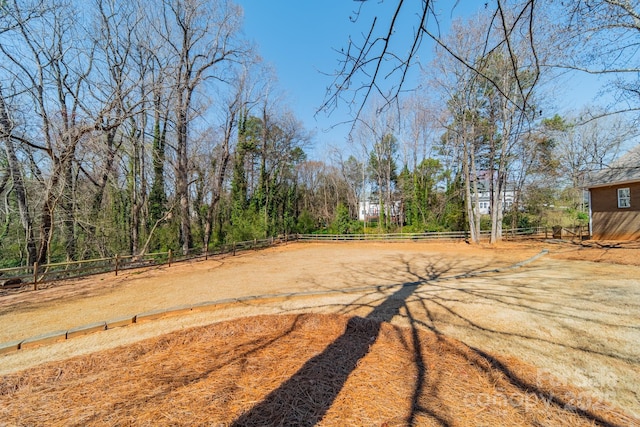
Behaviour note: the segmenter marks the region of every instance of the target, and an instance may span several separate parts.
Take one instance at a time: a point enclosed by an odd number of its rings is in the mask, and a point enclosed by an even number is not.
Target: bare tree
[[[462,174],[465,205],[465,212],[471,243],[478,243],[480,239],[479,189],[478,184],[480,173],[478,166],[481,148],[485,134],[484,125],[479,116],[483,101],[478,95],[481,85],[481,80],[479,75],[442,49],[436,49],[437,56],[427,77],[431,79],[431,85],[446,101],[448,113],[446,120],[442,125],[446,130],[444,137],[445,144],[452,147],[451,153],[459,162]],[[458,56],[473,57],[481,46],[481,40],[478,36],[484,28],[476,25],[475,30],[467,31],[468,25],[460,21],[453,23],[451,36],[446,43],[458,52]],[[480,63],[472,68],[479,68]]]
[[[299,189],[301,196],[301,208],[315,219],[319,219],[323,223],[328,224],[333,216],[332,206],[333,202],[330,195],[324,190],[327,165],[325,163],[317,161],[306,161],[299,165],[298,169]]]
[[[478,241],[480,220],[478,209],[480,188],[479,183],[487,184],[490,197],[491,229],[491,244],[500,240],[502,235],[503,199],[508,181],[514,168],[524,168],[524,163],[516,161],[514,155],[520,145],[526,141],[526,135],[536,119],[535,109],[537,84],[540,78],[536,63],[537,58],[528,57],[530,44],[529,40],[516,37],[485,54],[480,54],[487,40],[501,39],[505,32],[490,15],[478,15],[466,21],[454,23],[451,36],[443,41],[447,47],[444,51],[439,47],[440,54],[434,64],[440,75],[434,79],[445,94],[452,117],[448,123],[447,139],[457,145],[461,158],[466,204],[466,212],[472,241]],[[510,23],[510,15],[504,13],[498,24]],[[455,58],[450,55],[455,50]]]
[[[328,89],[325,101],[320,109],[331,112],[343,101],[350,105],[357,105],[355,119],[359,119],[366,103],[373,97],[380,97],[385,100],[381,107],[387,107],[397,101],[405,87],[409,70],[416,63],[419,52],[425,39],[429,39],[466,67],[485,78],[506,98],[520,108],[525,108],[529,101],[528,91],[515,72],[517,87],[519,91],[517,98],[508,93],[502,93],[499,83],[474,64],[474,61],[459,55],[441,36],[438,13],[435,6],[442,3],[436,0],[423,0],[418,8],[403,0],[397,0],[395,7],[386,19],[376,16],[360,40],[350,39],[346,47],[341,49],[341,65],[334,75],[334,80]],[[534,82],[540,69],[534,27],[539,0],[521,0],[512,5],[506,0],[491,2],[492,9],[485,3],[491,22],[477,56],[486,56],[498,48],[506,51],[514,71],[521,67],[513,51],[514,38],[527,38],[528,57],[533,58]],[[399,34],[406,35],[407,28],[412,29],[409,43],[400,47],[394,43]],[[364,0],[359,3],[361,7],[382,7],[381,3]],[[458,2],[447,8],[455,15]],[[500,28],[500,33],[488,34],[496,28]],[[354,21],[358,21],[360,9],[355,14]],[[392,82],[388,88],[385,83]]]
[[[75,226],[73,193],[74,167],[76,149],[85,136],[100,127],[93,117],[88,115],[90,110],[83,102],[87,97],[88,78],[93,68],[93,47],[90,41],[80,41],[71,36],[75,30],[74,21],[78,13],[70,5],[53,3],[38,19],[29,19],[30,9],[22,9],[18,2],[14,1],[5,8],[14,28],[12,35],[17,44],[0,44],[5,71],[13,76],[20,83],[24,101],[33,108],[39,117],[41,142],[35,143],[25,140],[31,148],[46,154],[49,162],[40,219],[38,261],[43,264],[48,259],[54,224],[54,212],[60,207],[63,235],[67,257],[75,259]]]
[[[0,129],[7,170],[0,178],[0,194],[15,195],[27,237],[28,261],[46,262],[63,254],[52,248],[62,248],[68,259],[127,250],[136,255],[152,246],[170,245],[177,240],[165,223],[179,223],[180,243],[184,254],[192,247],[191,221],[200,220],[204,245],[208,245],[220,200],[225,196],[228,161],[233,154],[239,116],[248,114],[249,104],[270,91],[262,87],[259,94],[236,72],[241,62],[251,59],[251,49],[239,37],[241,10],[228,0],[164,0],[121,2],[114,0],[93,0],[86,5],[74,0],[10,0],[3,2],[0,17],[0,80],[2,84]],[[305,157],[302,148],[309,138],[294,116],[268,99],[260,113],[260,154],[255,149],[246,157],[259,162],[250,166],[254,196],[258,187],[264,188],[265,224],[287,206],[287,227],[291,228],[290,206],[296,205],[296,165]],[[192,200],[198,203],[198,215],[193,215]],[[209,112],[223,112],[219,121]],[[253,167],[263,159],[265,168]],[[256,78],[269,86],[270,79]],[[170,213],[175,205],[177,216]]]
[[[129,152],[131,174],[142,179],[130,179],[131,207],[130,241],[129,249],[133,254],[137,253],[139,242],[141,199],[140,195],[147,191],[138,187],[138,182],[145,186],[143,137],[145,125],[135,118],[146,117],[140,113],[147,96],[143,80],[146,76],[145,68],[149,61],[142,58],[148,50],[143,48],[136,31],[143,25],[138,2],[129,2],[123,5],[114,0],[95,0],[95,5],[91,37],[94,43],[96,61],[99,65],[91,82],[91,94],[96,104],[102,106],[99,120],[104,131],[94,137],[91,146],[87,148],[88,154],[96,158],[93,170],[81,166],[81,170],[94,186],[94,194],[89,213],[87,229],[91,239],[98,229],[97,220],[104,208],[103,202],[109,181],[114,181],[114,174],[118,158],[124,152]]]
[[[183,254],[187,254],[191,245],[191,219],[189,198],[191,181],[190,174],[189,127],[194,114],[195,101],[194,97],[206,81],[212,79],[221,79],[223,75],[221,68],[224,62],[233,60],[242,55],[243,48],[236,40],[239,27],[240,12],[239,8],[225,1],[212,3],[201,0],[161,0],[161,15],[160,27],[155,30],[166,44],[168,53],[172,56],[175,66],[172,71],[173,79],[173,102],[172,106],[176,140],[175,146],[176,154],[175,172],[176,178],[176,196],[179,200],[180,222],[180,240]]]
[[[20,219],[25,232],[26,241],[27,265],[31,265],[36,261],[37,253],[32,219],[25,189],[23,177],[23,172],[16,154],[15,143],[12,133],[13,128],[6,103],[0,86],[0,139],[4,144],[5,153],[9,168],[9,175],[13,184],[13,188],[17,201]]]
[[[583,117],[593,117],[602,116],[602,110],[587,108],[580,113],[565,119],[563,128],[555,131],[553,136],[561,142],[557,147],[555,154],[559,161],[562,174],[567,180],[566,184],[577,189],[588,183],[590,177],[593,173],[606,167],[619,156],[623,150],[625,143],[636,137],[638,132],[629,119],[622,116],[606,116],[583,123]]]
[[[210,159],[211,178],[208,184],[206,192],[210,194],[205,216],[203,235],[204,250],[208,250],[214,223],[214,214],[218,211],[219,203],[224,191],[224,182],[227,177],[227,171],[234,149],[233,145],[236,139],[238,123],[242,114],[246,114],[257,101],[256,87],[250,76],[251,71],[255,71],[246,66],[241,66],[231,83],[227,95],[223,97],[224,101],[222,114],[223,118],[223,123],[220,128],[221,140],[207,158]]]
[[[556,44],[557,50],[564,53],[546,63],[550,66],[611,77],[610,89],[617,95],[613,105],[606,109],[598,112],[598,117],[621,112],[638,111],[640,107],[640,80],[639,76],[640,68],[637,59],[637,47],[640,40],[640,3],[636,0],[582,0],[560,3],[547,1],[548,5],[555,13],[557,26],[551,29],[559,34]]]
[[[344,159],[342,150],[336,148],[332,150],[332,161],[336,166],[339,172],[340,179],[344,182],[346,188],[347,204],[349,208],[349,213],[352,218],[358,218],[359,201],[364,201],[363,197],[365,177],[365,161],[360,161],[353,155],[349,155],[349,157]]]
[[[403,164],[409,166],[411,170],[415,170],[421,161],[435,155],[433,144],[441,128],[438,125],[435,113],[437,109],[432,100],[423,92],[415,92],[401,102],[400,109],[401,132],[400,145],[400,150],[402,154]]]
[[[393,196],[397,174],[397,161],[398,141],[396,136],[398,124],[398,118],[393,111],[386,111],[378,115],[374,106],[366,118],[358,123],[358,132],[355,139],[360,145],[361,149],[365,155],[368,177],[378,197],[379,227],[391,225],[392,213],[394,203]]]

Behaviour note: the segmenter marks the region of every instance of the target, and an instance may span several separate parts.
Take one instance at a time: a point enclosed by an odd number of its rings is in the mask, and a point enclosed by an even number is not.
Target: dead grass
[[[334,315],[300,314],[251,317],[194,328],[149,339],[127,346],[48,364],[2,377],[0,388],[0,419],[9,425],[303,425],[377,425],[381,426],[432,425],[466,426],[475,425],[548,426],[640,425],[639,421],[575,388],[563,385],[548,376],[540,376],[535,368],[512,358],[497,358],[471,348],[458,341],[433,332],[357,317]]]

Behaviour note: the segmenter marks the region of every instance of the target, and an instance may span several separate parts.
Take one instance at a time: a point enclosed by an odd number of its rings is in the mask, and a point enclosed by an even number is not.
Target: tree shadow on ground
[[[397,290],[387,297],[364,318],[352,317],[348,322],[345,332],[335,340],[321,353],[307,361],[295,374],[270,393],[266,398],[238,418],[232,425],[236,426],[261,425],[295,425],[312,426],[318,423],[332,406],[336,398],[344,386],[350,374],[357,368],[358,364],[369,352],[380,332],[380,322],[391,321],[406,304],[407,300],[424,281],[418,281],[411,283],[404,283]],[[421,389],[424,378],[424,365],[421,357],[416,357],[418,372],[415,390]],[[318,370],[327,365],[341,367],[341,369],[322,375],[318,375]],[[435,279],[447,270],[439,270],[432,264],[429,268],[429,276]],[[449,422],[434,412],[429,415],[443,426],[448,426]],[[296,400],[296,405],[288,401],[291,396],[305,395],[304,401]],[[300,425],[301,418],[306,420]],[[314,381],[309,378],[319,379]]]
[[[235,421],[233,426],[258,425],[295,425],[312,426],[321,420],[330,408],[352,372],[356,369],[360,360],[368,354],[371,346],[376,340],[380,331],[380,321],[393,319],[404,305],[407,298],[420,286],[416,284],[405,284],[374,309],[366,318],[352,317],[348,322],[345,332],[328,346],[322,353],[309,360],[290,378],[273,391],[262,401]],[[342,368],[323,375],[318,375],[318,370],[327,364]],[[424,366],[421,362],[418,367],[418,382],[415,387],[420,388],[424,374]],[[302,401],[297,400],[295,406],[286,400],[299,395],[306,397]],[[439,420],[442,426],[448,425],[447,421],[439,418],[437,414],[429,414]],[[299,425],[301,417],[306,420]],[[311,382],[310,378],[318,379]]]
[[[128,348],[125,356],[127,360],[126,364],[129,368],[143,366],[155,369],[156,365],[147,359],[160,352],[171,352],[173,367],[163,366],[151,375],[154,385],[145,393],[127,393],[126,399],[113,405],[106,416],[104,411],[94,410],[92,415],[85,417],[79,425],[92,425],[105,423],[105,418],[117,419],[124,413],[135,412],[136,408],[145,407],[162,406],[162,402],[173,392],[182,388],[190,388],[193,384],[206,382],[210,376],[220,375],[220,370],[226,366],[236,364],[240,365],[244,370],[244,363],[252,356],[272,346],[276,345],[278,341],[285,339],[297,330],[303,315],[296,315],[291,323],[286,322],[282,325],[275,325],[279,332],[276,336],[265,338],[260,334],[255,338],[250,338],[240,342],[231,354],[218,350],[207,354],[198,370],[191,365],[189,369],[181,370],[184,360],[179,357],[174,357],[176,353],[175,348],[192,339],[199,339],[202,332],[207,327],[198,327],[188,332],[192,337],[168,335],[159,342],[154,343],[154,347],[150,348],[146,342],[135,344]],[[72,362],[67,361],[66,371],[73,372],[74,376],[82,377],[86,374],[91,377],[94,363],[84,363],[81,357]],[[19,389],[22,385],[14,384],[0,384],[0,397],[11,388]],[[233,394],[238,385],[233,384],[225,393]],[[109,393],[118,396],[117,386],[110,384],[113,388]],[[39,382],[47,382],[40,377]],[[101,356],[96,354],[97,361]],[[269,325],[274,328],[274,323]]]
[[[535,305],[535,300],[527,301],[527,295],[516,301],[505,299],[504,295],[496,294],[494,289],[468,289],[455,283],[459,279],[500,273],[500,269],[488,269],[487,265],[476,266],[450,277],[443,277],[445,273],[456,269],[439,258],[438,260],[425,260],[417,270],[414,260],[402,260],[405,271],[399,272],[403,278],[412,277],[412,281],[397,284],[394,292],[389,294],[390,286],[370,287],[370,292],[365,292],[349,305],[372,309],[365,318],[353,317],[349,321],[344,334],[331,343],[323,352],[310,359],[292,376],[234,422],[233,426],[262,425],[299,425],[312,426],[320,422],[331,407],[351,374],[356,370],[358,363],[368,354],[380,331],[380,322],[389,322],[397,315],[407,320],[411,329],[412,342],[406,344],[414,353],[414,363],[416,371],[410,413],[406,420],[407,425],[416,425],[416,419],[427,417],[436,424],[444,426],[455,424],[447,413],[447,409],[436,402],[432,405],[424,404],[437,375],[429,375],[422,353],[418,334],[420,329],[432,330],[438,337],[444,336],[430,306],[435,307],[479,330],[533,340],[540,340],[538,336],[501,331],[483,326],[455,309],[456,297],[450,293],[456,293],[482,300],[489,304],[510,305],[529,310],[529,303]],[[577,414],[584,422],[605,426],[616,426],[588,408],[577,408],[572,401],[557,396],[528,379],[520,377],[506,365],[481,350],[472,348],[471,365],[481,359],[493,368],[487,375],[502,374],[512,386],[555,408]],[[323,378],[322,367],[328,364],[343,368],[318,382],[309,379]],[[559,311],[534,309],[537,313],[551,318],[562,311],[558,302]],[[354,277],[373,276],[381,272],[354,271]],[[573,350],[584,350],[566,343],[550,341],[553,345],[564,346]],[[387,271],[380,278],[384,283],[394,271]],[[291,403],[291,396],[304,396]],[[616,357],[606,352],[605,356]],[[307,420],[300,425],[301,418]]]

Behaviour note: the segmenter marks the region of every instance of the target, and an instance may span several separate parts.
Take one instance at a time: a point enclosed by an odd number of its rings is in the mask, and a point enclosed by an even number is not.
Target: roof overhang
[[[586,189],[598,188],[609,187],[625,185],[636,183],[640,183],[640,180],[636,179],[632,180],[623,181],[615,182],[611,182],[595,184],[591,184],[584,187]]]

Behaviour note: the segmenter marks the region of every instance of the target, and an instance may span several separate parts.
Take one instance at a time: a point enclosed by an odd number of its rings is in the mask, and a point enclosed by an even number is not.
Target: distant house
[[[478,192],[477,211],[481,214],[485,215],[490,213],[491,197],[490,189],[488,180],[479,180],[477,183]],[[507,185],[502,194],[502,208],[503,212],[510,210],[516,198],[516,193],[515,188],[511,185]]]
[[[359,201],[358,218],[361,221],[365,221],[378,220],[380,215],[380,208],[379,201],[368,200],[364,202],[363,201]],[[402,218],[401,207],[401,201],[393,201],[390,206],[384,206],[386,215],[390,216],[392,220],[397,222]]]
[[[640,144],[607,168],[595,173],[587,186],[589,192],[590,208],[590,232],[592,239],[601,240],[640,240]]]

